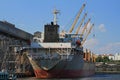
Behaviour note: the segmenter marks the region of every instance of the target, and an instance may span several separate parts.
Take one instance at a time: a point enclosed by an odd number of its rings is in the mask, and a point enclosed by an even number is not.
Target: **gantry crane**
[[[82,12],[85,6],[85,4],[83,4],[81,8],[76,17],[69,31],[70,34],[73,30],[80,16],[80,15]]]
[[[82,25],[87,15],[87,13],[85,13],[81,21],[79,26],[78,27],[76,31],[76,34],[78,34],[80,30],[80,28]]]
[[[87,33],[85,37],[81,43],[81,46],[84,44],[88,36],[92,29],[94,25],[93,23],[90,27],[90,28]]]
[[[84,26],[81,33],[80,37],[83,37],[84,31],[85,33],[85,29],[87,29],[88,23],[89,23],[91,19],[89,18],[87,22]]]

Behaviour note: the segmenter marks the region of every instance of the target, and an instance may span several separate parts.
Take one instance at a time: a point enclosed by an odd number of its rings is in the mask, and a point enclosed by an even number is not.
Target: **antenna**
[[[57,14],[60,13],[59,10],[54,9],[53,13],[54,15],[54,25],[58,24],[57,23]]]

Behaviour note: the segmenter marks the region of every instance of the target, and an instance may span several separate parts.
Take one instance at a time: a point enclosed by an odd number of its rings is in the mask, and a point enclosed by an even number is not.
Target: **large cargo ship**
[[[54,22],[51,22],[51,24],[48,24],[44,26],[44,38],[41,38],[39,41],[36,37],[34,40],[31,44],[31,47],[27,48],[27,55],[32,66],[33,67],[36,78],[72,78],[88,76],[93,75],[95,71],[95,66],[93,61],[87,61],[84,60],[85,54],[83,50],[82,43],[82,37],[80,37],[80,34],[73,34],[67,33],[62,37],[60,37],[59,30],[59,25],[57,23],[56,19],[56,15],[55,16]],[[55,14],[59,13],[56,11],[53,13]]]

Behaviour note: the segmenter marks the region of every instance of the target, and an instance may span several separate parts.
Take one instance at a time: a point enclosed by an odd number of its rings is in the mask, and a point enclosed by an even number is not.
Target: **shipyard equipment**
[[[72,24],[71,29],[70,27],[69,33],[72,33],[73,30],[81,14],[85,6],[85,4],[83,4],[81,8],[80,9],[80,10],[77,15],[73,23]]]
[[[78,27],[76,31],[76,34],[78,34],[83,23],[87,15],[87,13],[85,13]]]

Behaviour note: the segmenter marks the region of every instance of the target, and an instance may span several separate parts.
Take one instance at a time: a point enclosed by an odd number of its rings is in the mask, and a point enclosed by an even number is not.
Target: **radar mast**
[[[60,13],[59,10],[54,9],[53,13],[54,15],[54,25],[58,24],[57,23],[57,14]]]

